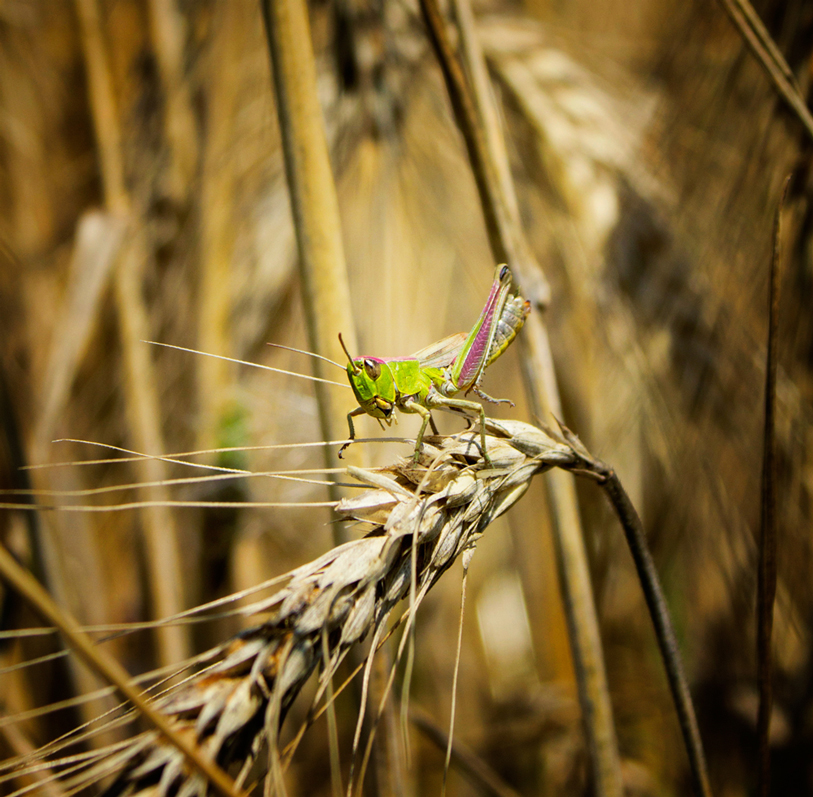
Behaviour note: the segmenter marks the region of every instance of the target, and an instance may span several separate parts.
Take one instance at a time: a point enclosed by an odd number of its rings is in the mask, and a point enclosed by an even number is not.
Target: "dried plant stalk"
[[[159,405],[158,382],[150,355],[142,341],[150,338],[148,313],[142,292],[143,270],[150,257],[144,233],[133,217],[133,207],[125,185],[122,140],[112,79],[97,0],[76,0],[77,11],[80,18],[93,117],[101,161],[101,176],[108,211],[125,222],[130,228],[119,254],[114,283],[116,302],[126,374],[127,413],[131,431],[140,450],[159,456],[165,450]],[[168,497],[166,490],[159,486],[145,487],[154,505],[143,514],[144,533],[152,580],[151,585],[156,606],[162,615],[175,614],[185,606],[178,577],[180,557],[174,514],[166,504]],[[164,663],[177,662],[187,657],[192,646],[184,628],[164,628],[158,634],[160,657]],[[158,485],[166,478],[165,466],[157,458],[140,462],[142,482]]]
[[[457,122],[464,138],[480,196],[492,250],[498,259],[505,258],[517,268],[520,285],[528,284],[536,294],[538,313],[532,314],[520,339],[524,351],[526,392],[535,414],[542,418],[563,416],[560,395],[546,327],[542,319],[542,299],[547,293],[537,265],[527,254],[516,205],[507,199],[494,160],[502,161],[499,143],[492,129],[490,140],[483,119],[493,119],[492,98],[481,80],[471,92],[452,48],[437,0],[421,0],[421,7],[445,80]],[[619,755],[596,612],[573,477],[557,471],[547,481],[553,520],[560,581],[585,728],[591,755],[598,794],[608,797],[623,793]],[[473,76],[485,72],[481,50],[470,41],[473,33],[466,24],[464,40],[469,39],[465,52],[469,59],[475,59],[468,69]]]
[[[357,351],[356,327],[353,317],[336,187],[330,163],[326,136],[317,88],[317,73],[311,37],[308,7],[305,0],[262,0],[262,8],[270,54],[288,188],[299,254],[299,270],[305,314],[311,351],[341,362],[343,357],[336,335],[341,330],[351,351]],[[330,440],[343,436],[342,413],[326,385],[316,382],[316,393],[323,439]],[[353,447],[347,462],[359,466],[368,465],[364,448]],[[317,377],[326,377],[324,361],[314,358],[313,365]],[[379,767],[380,779],[398,777],[394,768]],[[332,466],[332,452],[325,446],[324,453],[326,467]],[[335,484],[330,490],[331,498],[339,498],[342,492]],[[342,528],[336,526],[334,541],[342,542]]]
[[[808,135],[813,137],[813,118],[793,72],[754,8],[748,0],[721,0],[723,6],[745,42],[766,73],[780,95],[799,120]]]
[[[287,177],[299,252],[299,264],[311,350],[339,361],[344,359],[336,334],[341,330],[351,351],[356,350],[355,327],[353,322],[338,203],[317,92],[316,69],[311,39],[307,5],[303,0],[264,0],[262,6],[270,50]],[[320,418],[324,439],[336,439],[342,436],[341,417],[329,391],[317,385]],[[316,376],[325,376],[322,361],[314,360]],[[354,450],[349,461],[361,464],[360,453]]]
[[[90,667],[117,687],[119,691],[137,707],[159,730],[155,737],[168,740],[182,760],[188,758],[213,784],[224,797],[239,797],[230,780],[216,764],[204,754],[179,731],[164,714],[155,707],[146,703],[124,669],[115,659],[96,650],[87,635],[83,633],[74,619],[60,608],[31,574],[19,565],[4,547],[0,547],[0,577],[11,587],[26,599],[39,614],[59,628],[68,643]],[[202,782],[206,783],[204,775],[200,775]],[[31,757],[40,758],[36,752]]]
[[[775,215],[769,289],[769,318],[765,389],[765,413],[761,483],[762,496],[757,577],[757,679],[760,696],[757,723],[759,746],[759,793],[764,797],[770,793],[771,752],[770,747],[770,719],[772,708],[772,658],[771,643],[777,583],[777,523],[776,512],[777,492],[776,487],[777,471],[776,414],[778,358],[778,339],[782,252],[782,213],[791,180],[789,175],[785,180]]]
[[[612,504],[623,529],[635,564],[653,624],[687,750],[695,793],[700,797],[711,797],[711,790],[704,751],[674,628],[646,538],[640,518],[614,470],[591,455],[576,436],[563,427],[565,438],[583,461],[576,469],[597,479]]]
[[[184,73],[184,59],[185,21],[174,0],[149,0],[148,6],[151,37],[160,73],[165,105],[164,119],[165,135],[170,156],[167,179],[167,192],[179,202],[186,202],[197,165],[198,150],[194,116],[189,84]]]
[[[243,45],[234,32],[251,9],[244,4],[218,3],[215,9],[217,23],[224,33],[215,41],[210,61],[212,74],[209,84],[212,100],[207,119],[208,133],[202,159],[200,203],[202,216],[197,325],[197,346],[203,351],[224,356],[234,356],[231,323],[232,313],[230,279],[233,268],[235,227],[233,215],[235,204],[235,168],[229,154],[233,145],[234,130],[231,123],[237,104],[239,82],[236,70],[223,68],[221,64],[234,62]],[[196,429],[198,445],[203,449],[221,445],[222,427],[234,381],[235,366],[223,359],[206,357],[195,363],[199,401]]]

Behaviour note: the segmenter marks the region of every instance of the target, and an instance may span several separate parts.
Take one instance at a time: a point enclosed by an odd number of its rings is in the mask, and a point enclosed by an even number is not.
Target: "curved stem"
[[[653,625],[672,694],[688,755],[696,793],[702,797],[711,797],[711,791],[703,748],[696,717],[673,625],[660,582],[646,539],[641,520],[614,470],[605,464],[591,459],[588,463],[588,474],[599,477],[599,483],[610,500],[622,526],[634,561]]]

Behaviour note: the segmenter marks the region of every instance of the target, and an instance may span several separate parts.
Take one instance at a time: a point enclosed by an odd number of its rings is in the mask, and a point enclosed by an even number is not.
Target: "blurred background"
[[[134,462],[119,453],[68,438],[152,453],[227,448],[196,460],[260,472],[322,467],[321,451],[296,445],[321,440],[315,396],[308,381],[142,343],[146,339],[310,374],[310,359],[266,343],[307,348],[292,223],[264,28],[258,4],[250,0],[1,0],[0,21],[0,473],[3,489],[80,490],[142,482],[140,490],[71,498],[75,505],[149,501],[149,508],[116,512],[2,512],[0,538],[85,625],[153,620],[245,588],[311,560],[334,544],[335,525],[328,509],[242,507],[241,503],[328,501],[325,487],[262,477],[205,484],[155,484],[189,473],[161,460]],[[778,391],[779,568],[774,637],[776,702],[771,731],[775,795],[813,794],[813,525],[813,258],[808,160],[811,145],[719,5],[702,1],[476,2],[473,8],[504,126],[524,229],[552,287],[547,317],[568,424],[596,454],[616,467],[644,521],[684,652],[716,795],[747,795],[754,791],[757,705],[754,620],[771,229],[782,180],[799,166],[786,203]],[[487,295],[494,269],[472,172],[415,2],[323,0],[309,4],[320,95],[337,189],[360,354],[403,356],[473,323]],[[471,568],[455,734],[521,794],[570,795],[590,792],[585,747],[542,483],[483,537]],[[579,493],[627,793],[641,795],[688,793],[687,759],[637,578],[620,531],[598,492],[588,483]],[[76,665],[47,664],[10,670],[0,680],[0,757],[36,747],[105,708],[102,700],[15,725],[4,719],[94,688],[95,679]],[[411,703],[448,727],[461,574],[457,568],[434,590],[419,616]],[[200,626],[147,630],[108,645],[133,674],[187,657],[239,631],[238,620],[229,619]],[[766,0],[755,5],[806,93],[812,73],[813,5]],[[325,721],[310,729],[288,775],[289,794],[331,793]],[[414,729],[404,795],[439,792],[444,753]],[[518,355],[512,348],[485,375],[485,390],[517,403],[494,414],[534,422],[524,402]],[[0,642],[4,668],[47,654],[58,642],[4,635]],[[38,623],[15,595],[0,591],[4,632]],[[357,709],[347,693],[338,705],[341,746],[349,750]],[[174,507],[166,500],[224,502],[221,508]],[[481,793],[453,773],[450,794]],[[378,463],[407,450],[367,446]],[[341,415],[354,407],[350,390],[336,388]],[[359,436],[383,436],[372,418],[362,418]],[[396,435],[416,433],[416,421],[402,416]],[[295,729],[307,712],[306,700],[288,721]],[[21,466],[74,463],[29,471]]]

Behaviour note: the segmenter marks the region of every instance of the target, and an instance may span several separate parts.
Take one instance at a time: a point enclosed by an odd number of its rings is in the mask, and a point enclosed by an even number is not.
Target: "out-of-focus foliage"
[[[754,786],[756,706],[753,618],[771,221],[781,181],[801,163],[788,203],[779,382],[779,580],[776,620],[775,794],[813,792],[812,504],[813,478],[813,273],[807,140],[717,4],[572,0],[569,4],[476,3],[480,34],[503,115],[525,230],[553,288],[547,316],[569,424],[599,456],[616,466],[644,519],[681,636],[716,793],[744,796]],[[267,341],[306,348],[295,266],[296,253],[261,15],[250,0],[5,1],[0,6],[0,470],[5,488],[84,489],[144,480],[132,462],[20,472],[20,466],[109,456],[105,450],[50,440],[69,436],[138,450],[137,397],[128,356],[127,304],[117,286],[123,261],[135,264],[147,338],[308,373],[308,358],[265,346]],[[360,347],[367,354],[400,356],[472,324],[494,273],[473,179],[417,9],[411,2],[331,0],[310,5],[324,117],[338,190]],[[168,574],[154,571],[147,512],[0,514],[1,538],[83,622],[92,625],[151,619],[167,593],[185,608],[255,584],[313,558],[332,544],[327,510],[240,508],[240,501],[326,501],[323,487],[259,479],[172,488],[173,499],[236,502],[223,509],[169,509],[178,560]],[[542,490],[537,490],[482,540],[472,567],[456,732],[522,794],[575,794],[586,790],[585,754]],[[605,506],[585,487],[583,508],[626,784],[634,794],[685,793],[687,763],[629,554]],[[149,348],[160,420],[146,431],[169,452],[317,441],[316,401],[305,382],[167,349]],[[445,726],[449,711],[459,584],[452,575],[432,594],[419,618],[412,700]],[[0,707],[7,716],[92,688],[82,671],[45,665],[0,677]],[[135,674],[172,659],[174,650],[198,651],[240,629],[226,619],[173,639],[147,632],[109,646]],[[812,12],[805,3],[768,1],[757,7],[806,91],[810,80]],[[288,779],[291,794],[330,793],[326,732],[320,724],[306,736]],[[110,199],[111,167],[88,78],[95,66],[111,81],[125,202]],[[320,466],[312,449],[289,448],[213,454],[207,461],[261,472]],[[19,754],[19,744],[42,744],[83,718],[78,710],[19,725],[24,741],[0,726],[0,750]],[[443,755],[416,736],[405,793],[424,793],[438,786]],[[512,350],[487,372],[485,389],[516,400],[515,418],[525,417],[517,354]],[[3,640],[4,666],[48,652],[44,642]],[[82,35],[81,10],[98,7],[105,62]],[[36,624],[18,600],[3,594],[4,629]],[[341,745],[349,745],[356,717],[352,699],[338,705]],[[369,418],[359,434],[380,434]],[[114,492],[96,502],[132,500]]]

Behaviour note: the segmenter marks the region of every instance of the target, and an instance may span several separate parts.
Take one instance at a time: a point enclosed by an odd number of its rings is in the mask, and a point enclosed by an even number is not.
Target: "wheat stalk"
[[[409,458],[377,470],[348,467],[348,474],[372,489],[334,504],[340,518],[362,524],[366,535],[336,547],[315,560],[272,581],[287,584],[268,597],[241,608],[243,616],[263,616],[265,620],[186,665],[203,667],[174,683],[175,672],[151,688],[147,705],[129,686],[119,688],[135,705],[100,718],[96,728],[83,726],[55,744],[5,763],[0,770],[0,781],[24,775],[59,783],[67,795],[112,779],[104,795],[205,795],[211,790],[201,766],[234,774],[238,791],[245,786],[263,749],[268,753],[268,767],[277,793],[284,793],[277,733],[291,705],[317,667],[321,672],[309,724],[320,712],[315,709],[324,696],[327,709],[332,709],[332,679],[350,649],[370,635],[348,793],[353,793],[361,730],[374,655],[394,627],[404,621],[411,631],[417,608],[441,576],[461,557],[465,573],[477,543],[489,524],[521,498],[535,475],[555,467],[592,478],[602,485],[624,529],[650,611],[672,691],[698,793],[709,794],[705,760],[674,630],[639,518],[614,470],[591,455],[578,438],[563,426],[560,434],[520,422],[486,419],[488,463],[480,448],[478,427],[452,436],[426,438],[419,462]],[[158,729],[90,753],[55,759],[55,752],[132,720],[139,710],[148,713]],[[376,727],[368,739],[356,780],[360,790]],[[383,711],[394,677],[393,666],[377,711]],[[289,760],[304,731],[303,726],[285,753]],[[396,665],[412,635],[404,633],[398,650]],[[396,618],[393,613],[408,595],[408,607]],[[21,796],[33,787],[25,787],[14,793]],[[231,785],[217,787],[232,793]]]
[[[294,699],[315,669],[321,669],[318,702],[349,649],[369,635],[373,641],[367,667],[391,624],[396,607],[410,593],[410,605],[401,617],[410,621],[426,594],[461,555],[470,555],[487,526],[523,496],[533,476],[554,466],[575,467],[580,459],[569,444],[522,422],[488,421],[487,446],[492,466],[487,467],[478,446],[479,432],[475,429],[447,438],[428,438],[420,463],[402,459],[395,465],[375,471],[350,468],[351,475],[373,487],[355,498],[341,500],[335,510],[343,518],[364,524],[370,529],[363,538],[348,542],[287,574],[287,584],[271,596],[244,608],[247,615],[268,615],[268,619],[225,643],[200,671],[152,699],[153,705],[170,719],[178,732],[197,746],[204,756],[235,774],[238,787],[245,784],[254,761],[263,749],[275,750],[276,733]],[[191,797],[208,793],[205,777],[189,767],[183,754],[155,731],[149,731],[89,759],[79,771],[70,769],[62,784],[68,794],[115,775],[106,795],[175,794]],[[17,773],[41,764],[31,758],[18,761]],[[50,762],[57,771],[61,762]]]

